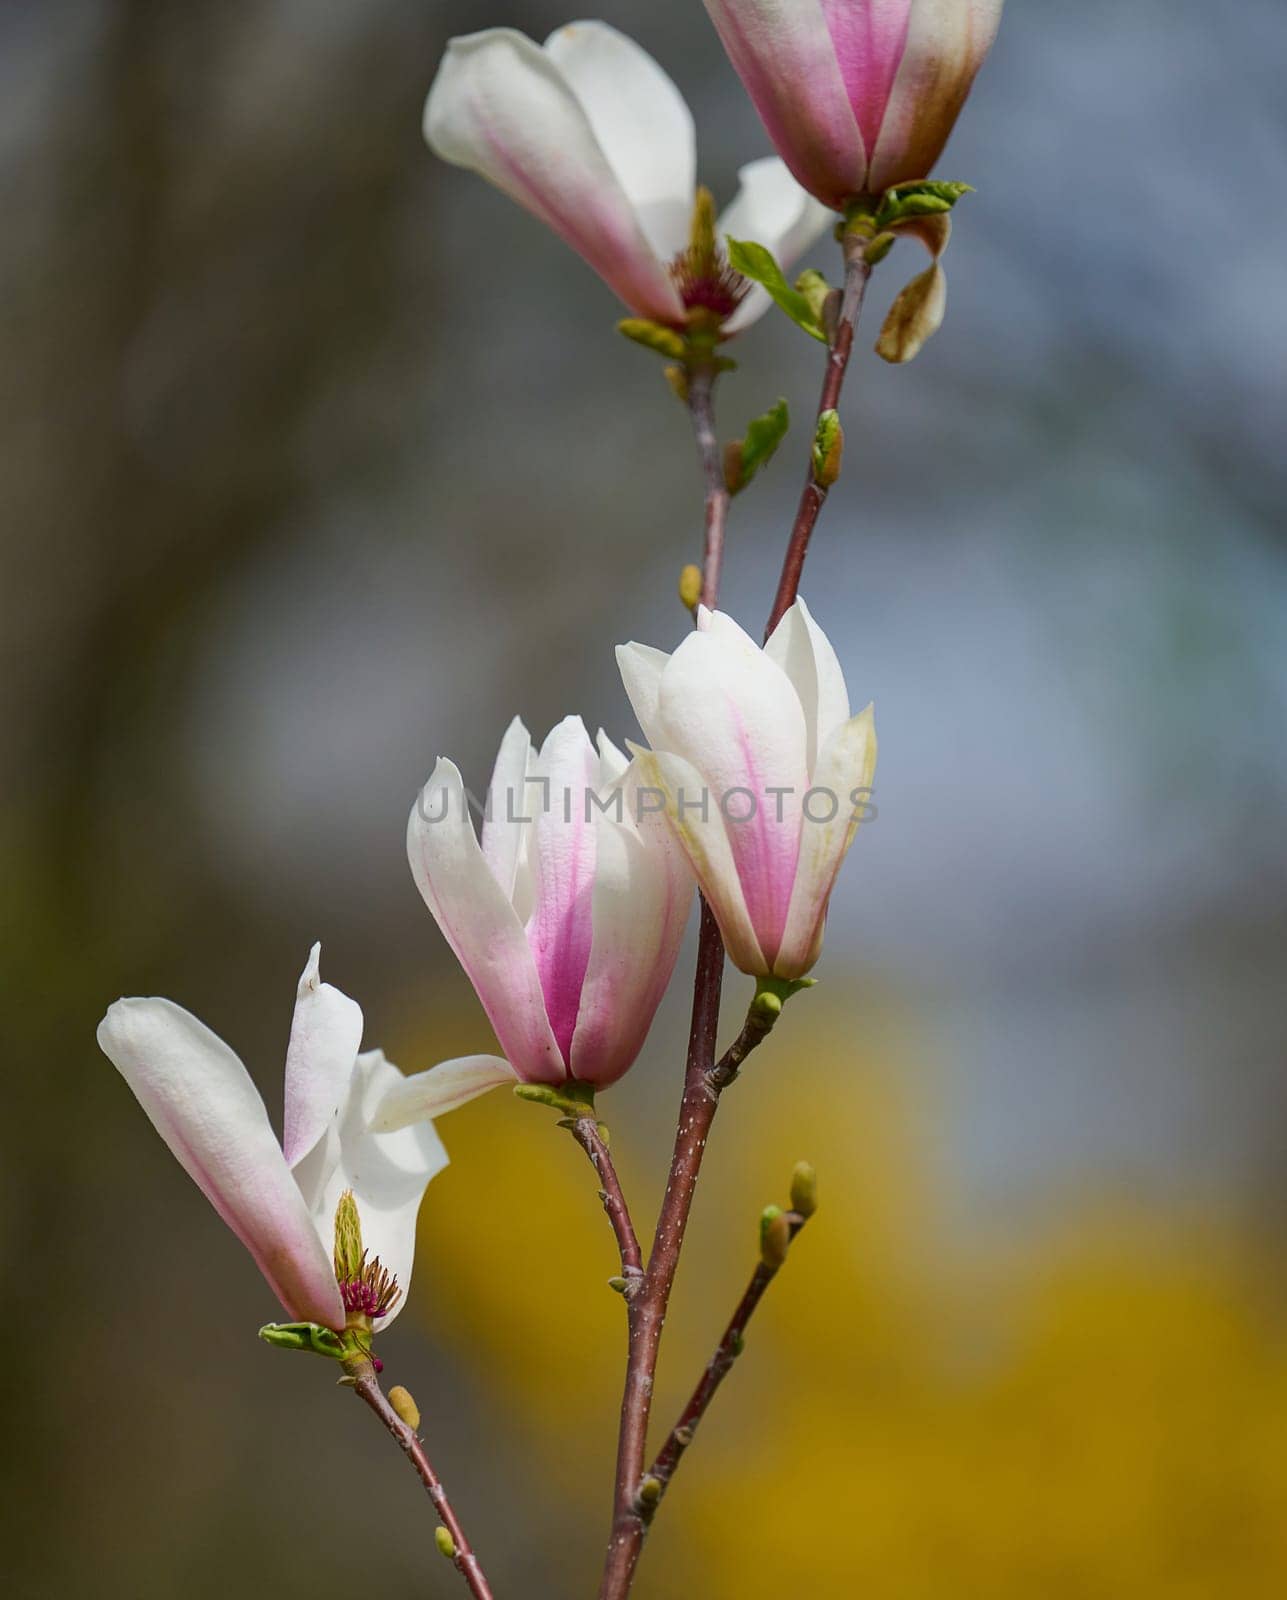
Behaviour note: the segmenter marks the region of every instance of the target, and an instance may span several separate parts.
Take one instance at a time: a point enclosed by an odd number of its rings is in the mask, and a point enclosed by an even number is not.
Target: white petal
[[[347,1094],[361,1040],[364,1019],[359,1005],[335,987],[320,981],[320,944],[314,944],[299,983],[286,1057],[283,1149],[287,1161],[292,1167],[314,1146],[337,1114]]]
[[[595,136],[585,110],[550,55],[514,29],[493,29],[451,40],[425,105],[424,132],[430,147],[443,159],[477,172],[553,228],[604,278],[627,304],[645,316],[672,323],[682,320],[684,306],[663,264],[659,262],[633,206]]]
[[[786,273],[835,220],[835,213],[808,194],[797,182],[780,158],[767,157],[745,165],[739,171],[740,186],[738,194],[719,219],[716,230],[721,239],[754,240],[769,249]],[[737,333],[761,316],[772,302],[766,290],[756,284],[724,326],[727,333]]]
[[[739,969],[750,974],[765,974],[770,969],[753,927],[722,816],[702,774],[691,763],[672,753],[634,749],[641,786],[665,800],[667,819],[718,922],[729,957]]]
[[[425,1120],[391,1133],[375,1133],[370,1126],[378,1108],[403,1082],[401,1072],[377,1050],[359,1056],[353,1091],[340,1125],[340,1159],[315,1205],[314,1220],[319,1238],[333,1240],[335,1209],[344,1190],[352,1190],[357,1205],[365,1248],[395,1276],[403,1294],[383,1326],[402,1310],[410,1286],[414,1256],[416,1221],[421,1199],[430,1180],[448,1164],[448,1156],[432,1123]]]
[[[599,729],[595,741],[599,757],[598,789],[601,794],[607,789],[620,783],[625,776],[629,766],[629,761],[626,755],[616,746],[603,729]]]
[[[584,109],[597,140],[632,204],[655,253],[665,263],[687,244],[695,196],[696,170],[695,135],[692,114],[676,86],[654,59],[630,38],[600,20],[572,22],[550,35],[544,47],[562,73]]]
[[[874,776],[877,748],[872,705],[835,730],[820,754],[813,780],[816,793],[806,806],[802,832],[800,858],[785,934],[773,971],[780,977],[796,979],[810,970],[820,953],[830,895],[841,866],[858,827],[858,815]],[[829,795],[837,800],[836,815],[830,818]]]
[[[750,917],[762,953],[772,962],[784,929],[798,857],[802,797],[808,786],[806,727],[801,701],[786,674],[725,614],[713,613],[706,628],[686,637],[663,673],[654,749],[680,756],[697,769],[707,783],[711,813],[721,815]]]
[[[527,786],[531,754],[531,738],[521,718],[515,716],[504,735],[492,774],[487,797],[487,810],[481,829],[481,851],[502,890],[512,904],[521,867],[525,868],[530,827],[526,807],[532,793]]]
[[[443,933],[472,982],[507,1057],[525,1081],[562,1082],[566,1072],[547,1017],[536,966],[521,923],[484,858],[470,819],[462,777],[452,762],[442,758],[409,816],[407,840],[408,856],[415,881]]]
[[[492,1055],[474,1055],[445,1061],[423,1072],[401,1078],[390,1086],[378,1103],[371,1126],[372,1132],[381,1133],[396,1131],[417,1122],[430,1120],[461,1106],[500,1084],[517,1082],[517,1074],[507,1061]]]
[[[616,648],[616,659],[625,689],[643,733],[650,743],[655,741],[655,734],[661,677],[670,658],[669,654],[656,648],[632,642]]]
[[[341,1329],[344,1315],[328,1251],[321,1246],[305,1204],[270,1125],[263,1100],[236,1054],[196,1017],[166,999],[121,999],[110,1007],[97,1032],[99,1045],[120,1071],[163,1139],[227,1224],[244,1243],[290,1317]]]
[[[765,646],[765,653],[782,667],[796,689],[804,712],[808,737],[808,766],[810,773],[814,772],[819,752],[836,729],[850,717],[850,705],[842,670],[830,641],[813,618],[802,598],[798,598],[784,615]]]

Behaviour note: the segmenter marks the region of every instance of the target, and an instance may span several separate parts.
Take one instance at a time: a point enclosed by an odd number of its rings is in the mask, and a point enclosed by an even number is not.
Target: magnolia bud
[[[765,1208],[760,1218],[760,1250],[762,1263],[771,1270],[777,1270],[785,1263],[791,1240],[790,1222],[780,1207],[772,1205]]]
[[[839,479],[843,458],[844,436],[837,411],[833,410],[823,411],[818,419],[812,454],[813,481],[821,488],[828,489]]]
[[[802,1218],[810,1218],[817,1210],[817,1174],[812,1164],[802,1160],[794,1167],[790,1193],[792,1209]]]
[[[689,611],[694,611],[700,602],[703,584],[702,570],[696,564],[688,564],[681,570],[678,586],[678,592],[682,603]]]
[[[455,1559],[457,1552],[453,1538],[447,1528],[440,1525],[435,1530],[435,1543],[440,1554],[449,1559]]]
[[[417,1405],[409,1391],[400,1384],[391,1388],[388,1393],[388,1401],[398,1416],[413,1432],[419,1429],[421,1414]]]

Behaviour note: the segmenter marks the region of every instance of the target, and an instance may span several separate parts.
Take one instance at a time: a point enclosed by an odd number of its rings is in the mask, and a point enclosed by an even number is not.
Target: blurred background
[[[658,1423],[677,1412],[754,1262],[756,1216],[804,1156],[820,1167],[823,1201],[667,1500],[644,1560],[639,1597],[1281,1596],[1287,1583],[1286,1089],[1287,483],[1284,11],[1280,0],[1213,9],[1197,0],[1014,4],[940,172],[979,186],[958,212],[947,326],[912,367],[891,370],[869,353],[886,303],[921,261],[904,245],[881,272],[847,396],[847,469],[818,534],[803,589],[837,645],[856,703],[875,698],[882,741],[877,821],[861,834],[837,894],[820,979],[725,1101],[680,1278],[659,1380]],[[540,37],[570,16],[551,0],[11,1],[0,6],[0,483],[3,495],[7,1097],[0,1223],[10,1333],[1,1567],[15,1596],[456,1595],[413,1475],[320,1363],[285,1358],[253,1336],[276,1308],[250,1262],[164,1148],[92,1039],[103,1006],[121,992],[169,994],[210,1022],[247,1060],[275,1114],[295,980],[316,937],[328,977],[364,1003],[368,1034],[409,1071],[492,1043],[484,1017],[411,885],[401,842],[408,803],[440,752],[479,790],[515,711],[539,734],[571,708],[621,738],[635,733],[610,647],[683,637],[675,575],[699,549],[699,483],[685,420],[651,358],[615,336],[613,298],[555,238],[473,177],[435,163],[419,140],[421,101],[449,35],[506,22]],[[414,1304],[387,1342],[388,1375],[416,1392],[433,1452],[503,1597],[590,1596],[603,1544],[624,1329],[591,1173],[547,1113],[495,1094],[443,1123],[454,1163],[425,1201]],[[769,148],[699,6],[598,5],[664,62],[696,109],[702,178],[727,199],[739,165]],[[602,1103],[643,1230],[660,1200],[686,1025],[688,955],[641,1062]],[[724,603],[754,630],[765,612],[802,469],[803,429],[734,511]],[[805,417],[819,384],[818,351],[779,317],[741,341],[720,401],[728,435],[782,394]],[[732,975],[725,1032],[748,996]]]

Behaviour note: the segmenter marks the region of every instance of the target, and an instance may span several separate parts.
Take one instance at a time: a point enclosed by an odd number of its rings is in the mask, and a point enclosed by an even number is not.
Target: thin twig
[[[869,277],[872,269],[865,256],[869,239],[852,230],[844,237],[845,281],[835,332],[832,337],[817,414],[819,420],[825,412],[837,410]],[[786,551],[778,588],[766,630],[766,639],[795,601],[812,532],[829,491],[817,482],[811,461]]]
[[[594,1118],[587,1116],[575,1119],[571,1126],[572,1135],[585,1151],[594,1167],[600,1182],[600,1197],[618,1243],[623,1273],[629,1284],[637,1283],[643,1277],[643,1262],[642,1253],[610,1151]]]
[[[644,1479],[644,1487],[640,1497],[645,1520],[650,1522],[684,1453],[692,1442],[696,1430],[720,1385],[742,1352],[746,1328],[769,1285],[782,1268],[762,1261],[756,1268],[748,1286],[732,1316],[714,1353],[682,1413]],[[807,1219],[797,1211],[786,1214],[791,1240],[795,1238]]]
[[[402,1420],[382,1391],[373,1366],[368,1360],[346,1366],[353,1390],[375,1414],[398,1443],[412,1464],[451,1539],[454,1549],[451,1559],[476,1600],[493,1600],[492,1590],[456,1514],[415,1430]]]
[[[714,420],[713,391],[718,372],[712,363],[693,367],[688,378],[688,401],[704,483],[705,525],[701,603],[712,610],[717,604],[724,552],[725,534],[730,495],[725,482],[723,462]]]

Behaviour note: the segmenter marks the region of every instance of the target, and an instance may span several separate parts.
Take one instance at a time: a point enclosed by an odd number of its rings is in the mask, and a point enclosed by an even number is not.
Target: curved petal
[[[530,770],[531,738],[520,717],[515,716],[503,737],[489,785],[486,811],[481,830],[482,853],[502,890],[511,903],[515,901],[519,878],[526,868],[530,824],[527,820],[526,805],[531,795],[526,785]]]
[[[655,748],[682,757],[700,772],[709,789],[709,810],[721,819],[760,949],[772,963],[785,925],[799,851],[801,802],[808,783],[806,726],[800,699],[786,674],[724,613],[714,613],[676,649],[661,679]]]
[[[779,157],[765,157],[739,169],[740,190],[716,223],[719,238],[751,239],[766,246],[785,269],[789,269],[832,223],[835,213],[805,192]],[[764,313],[771,303],[768,291],[754,284],[736,311],[723,325],[726,334],[739,332]]]
[[[897,183],[927,177],[942,151],[999,27],[1004,0],[912,0],[910,24],[902,58],[886,107],[871,161],[870,187],[876,194]]]
[[[598,143],[620,183],[657,258],[666,263],[687,244],[696,187],[696,140],[692,115],[679,90],[657,62],[635,42],[603,21],[581,21],[568,24],[550,35],[543,46],[582,105]]]
[[[312,1216],[319,1237],[333,1240],[335,1211],[343,1191],[352,1190],[357,1205],[365,1249],[395,1276],[403,1293],[382,1325],[387,1326],[406,1303],[412,1275],[417,1214],[427,1183],[449,1163],[447,1154],[431,1121],[423,1121],[383,1134],[372,1130],[374,1113],[404,1081],[400,1072],[379,1050],[364,1053],[358,1058],[352,1093],[340,1124],[340,1159],[315,1197]]]
[[[535,892],[533,912],[527,926],[527,937],[539,976],[550,1026],[566,1063],[568,1059],[592,940],[592,897],[596,857],[596,830],[589,799],[596,786],[599,763],[580,717],[570,715],[549,733],[534,764],[534,774],[545,786],[533,825],[531,846]]]
[[[814,773],[819,752],[836,729],[850,717],[850,705],[843,674],[834,650],[825,634],[813,618],[802,598],[798,598],[782,618],[764,647],[765,653],[783,669],[795,688],[804,712],[807,736],[807,763],[810,774]]]
[[[855,791],[870,790],[875,769],[877,748],[873,709],[871,705],[835,730],[820,755],[813,782],[814,796],[806,807],[802,831],[800,860],[784,937],[773,971],[782,978],[798,978],[810,970],[820,954],[829,899],[837,876],[858,827],[860,805],[852,799]],[[829,796],[837,802],[833,817]]]
[[[620,784],[626,775],[630,762],[601,727],[597,733],[595,743],[599,757],[598,788],[601,794],[605,788]]]
[[[632,778],[624,794],[630,820],[622,824],[605,817],[596,824],[598,861],[593,894],[593,940],[570,1057],[572,1076],[601,1087],[618,1079],[633,1063],[643,1045],[674,968],[692,900],[694,877],[662,817],[653,812],[634,824],[636,784]]]
[[[490,870],[474,832],[460,772],[449,760],[441,759],[408,818],[407,853],[417,887],[473,985],[507,1058],[525,1081],[561,1082],[566,1073],[548,1018],[535,963],[519,918]]]
[[[377,1104],[370,1129],[376,1133],[392,1132],[424,1120],[430,1120],[460,1107],[500,1084],[517,1082],[517,1074],[507,1061],[492,1055],[475,1055],[444,1061],[425,1071],[411,1076],[400,1076],[399,1081],[391,1084]]]
[[[906,42],[913,0],[820,0],[848,96],[867,150],[873,150]]]
[[[753,926],[726,829],[717,806],[700,802],[708,790],[705,778],[691,763],[673,753],[634,750],[642,794],[652,793],[664,803],[666,817],[718,922],[728,956],[741,971],[753,975],[765,975],[771,970]]]
[[[623,684],[642,731],[650,743],[654,743],[662,673],[671,658],[668,653],[656,648],[632,642],[617,647],[615,654]]]
[[[299,983],[286,1057],[283,1149],[287,1163],[293,1167],[318,1141],[337,1114],[348,1091],[362,1037],[363,1015],[357,1003],[334,987],[320,981],[320,942],[314,945]]]
[[[236,1054],[196,1017],[164,998],[120,999],[109,1008],[97,1031],[98,1044],[121,1073],[162,1138],[217,1211],[249,1251],[289,1316],[340,1330],[344,1314],[328,1250],[321,1245],[306,1206],[272,1130],[262,1098]]]
[[[427,142],[439,157],[480,174],[559,233],[632,309],[663,322],[682,322],[683,306],[664,266],[659,262],[627,196],[595,136],[584,108],[549,54],[516,30],[497,28],[451,40],[425,105],[424,131]]]
[[[751,97],[778,152],[802,185],[822,203],[837,209],[866,188],[867,157],[862,135],[853,111],[820,0],[705,0],[706,6],[733,65]]]

